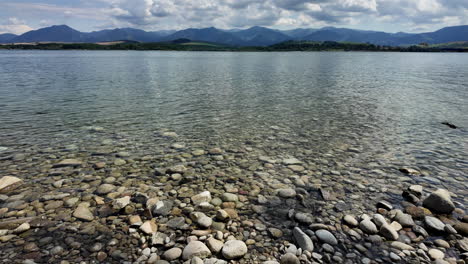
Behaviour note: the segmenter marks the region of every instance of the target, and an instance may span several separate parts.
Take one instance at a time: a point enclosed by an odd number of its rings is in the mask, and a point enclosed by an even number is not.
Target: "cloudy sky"
[[[0,33],[9,32],[17,34],[42,27],[59,24],[66,24],[80,31],[89,31],[119,27],[133,27],[149,30],[197,28],[214,26],[220,28],[244,28],[252,26],[263,26],[281,29],[286,29],[302,27],[313,28],[332,26],[393,32],[403,31],[410,32],[432,31],[446,26],[468,24],[468,0],[0,0]]]

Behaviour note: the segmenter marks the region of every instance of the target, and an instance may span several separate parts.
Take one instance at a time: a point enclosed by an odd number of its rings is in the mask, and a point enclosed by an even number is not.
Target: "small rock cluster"
[[[312,164],[288,156],[279,161],[260,154],[252,164],[242,158],[250,151],[228,153],[220,148],[204,149],[196,148],[176,154],[188,147],[174,142],[169,153],[158,161],[146,156],[137,159],[124,150],[113,153],[110,160],[100,158],[110,154],[104,151],[96,152],[86,159],[73,156],[37,164],[42,170],[35,177],[22,179],[20,175],[0,177],[0,259],[9,263],[78,263],[82,262],[121,263],[202,263],[211,264],[234,263],[296,264],[307,263],[464,263],[468,257],[468,218],[461,203],[453,201],[449,190],[429,188],[425,186],[406,184],[400,195],[362,205],[355,202],[364,186],[346,179],[345,184],[354,184],[353,192],[340,194],[332,188],[325,188],[323,182],[311,176]],[[400,171],[415,178],[420,176],[419,171],[407,168]],[[176,138],[176,134],[165,131],[163,137]],[[332,176],[341,179],[341,172],[329,171]],[[14,165],[9,172],[18,172]],[[273,176],[278,174],[288,176],[284,178]],[[240,175],[249,171],[248,177]]]

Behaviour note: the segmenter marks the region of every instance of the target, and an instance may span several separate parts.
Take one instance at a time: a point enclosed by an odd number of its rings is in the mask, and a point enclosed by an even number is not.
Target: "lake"
[[[401,192],[411,184],[421,184],[428,193],[438,188],[449,189],[457,207],[465,207],[468,190],[468,54],[443,53],[301,52],[268,53],[244,52],[76,51],[0,51],[0,175],[15,175],[23,179],[31,193],[20,199],[31,203],[40,195],[63,192],[82,198],[97,191],[103,182],[132,191],[146,192],[161,199],[176,199],[183,203],[189,203],[192,195],[209,189],[215,198],[224,191],[246,195],[245,204],[257,204],[256,197],[267,197],[280,188],[300,187],[307,190],[306,204],[279,203],[270,208],[281,212],[270,213],[241,208],[243,215],[279,226],[291,225],[283,217],[291,207],[311,213],[316,220],[333,226],[345,214],[375,213],[375,202],[386,200],[403,209]],[[319,189],[327,190],[334,199],[316,202]],[[83,163],[67,166],[56,166],[62,159],[77,159]],[[398,170],[404,167],[416,169],[419,175],[407,175]],[[441,122],[454,123],[458,128],[453,130]],[[55,220],[58,213],[43,211]],[[64,179],[63,188],[52,184]],[[182,164],[184,169],[165,169]]]

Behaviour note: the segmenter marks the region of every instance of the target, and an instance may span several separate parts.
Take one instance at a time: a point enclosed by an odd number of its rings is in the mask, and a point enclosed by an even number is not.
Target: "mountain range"
[[[65,25],[57,25],[27,32],[21,35],[7,34],[0,34],[0,43],[59,42],[85,42],[90,43],[128,40],[142,42],[162,42],[180,39],[189,39],[195,41],[210,42],[234,46],[266,46],[290,40],[351,42],[370,43],[377,45],[397,46],[417,44],[421,43],[436,44],[460,41],[468,41],[468,25],[448,27],[432,32],[420,33],[390,33],[375,31],[369,31],[330,27],[325,27],[320,29],[304,28],[289,30],[279,30],[256,26],[246,29],[223,30],[212,27],[199,29],[193,28],[177,31],[170,30],[156,31],[147,31],[131,28],[122,28],[89,32],[81,32]]]

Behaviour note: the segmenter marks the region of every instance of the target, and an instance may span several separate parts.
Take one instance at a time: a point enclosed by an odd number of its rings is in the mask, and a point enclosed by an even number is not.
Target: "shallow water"
[[[275,53],[88,51],[0,51],[0,157],[6,158],[19,154],[26,155],[13,163],[19,167],[36,159],[48,159],[52,153],[59,157],[71,152],[89,155],[101,146],[112,144],[113,151],[126,150],[137,156],[163,153],[175,142],[183,143],[192,148],[206,149],[218,145],[226,149],[247,148],[257,154],[279,159],[292,156],[317,167],[317,175],[329,174],[331,178],[346,178],[357,170],[366,169],[367,173],[361,176],[386,184],[404,177],[397,169],[402,166],[416,167],[424,171],[426,177],[404,179],[411,182],[424,182],[434,187],[444,186],[460,196],[455,199],[462,203],[466,195],[468,164],[468,54],[436,53],[299,52]],[[161,131],[173,131],[179,135],[176,141],[160,136]],[[451,129],[440,123],[446,121],[456,124],[460,129]],[[10,162],[0,166],[0,174],[8,173]]]

